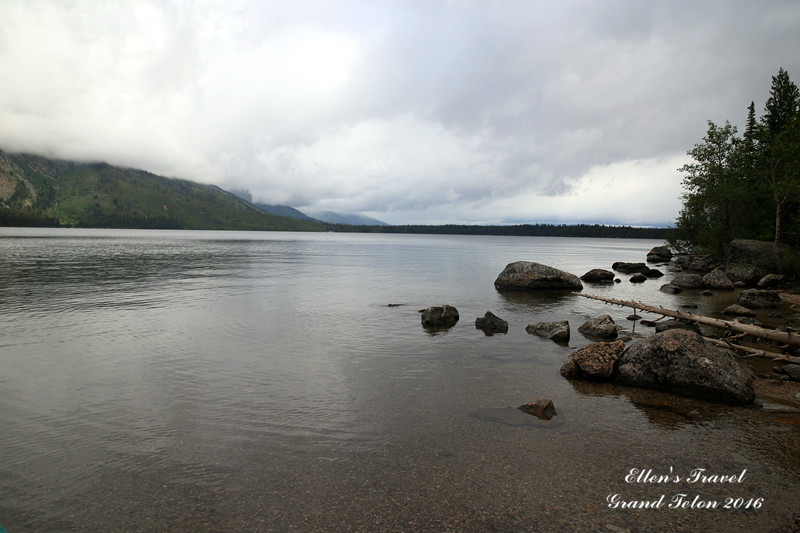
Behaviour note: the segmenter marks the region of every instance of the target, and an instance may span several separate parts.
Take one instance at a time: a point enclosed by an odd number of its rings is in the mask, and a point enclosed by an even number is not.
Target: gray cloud
[[[705,134],[706,120],[743,122],[751,99],[760,110],[768,95],[770,78],[782,66],[799,77],[800,7],[790,1],[755,5],[748,1],[704,2],[577,1],[560,3],[330,0],[322,2],[112,1],[0,0],[0,71],[13,74],[0,87],[0,147],[139,167],[163,174],[250,190],[258,201],[314,208],[362,211],[394,223],[584,221],[645,224],[670,222],[677,215],[681,164],[686,151]]]

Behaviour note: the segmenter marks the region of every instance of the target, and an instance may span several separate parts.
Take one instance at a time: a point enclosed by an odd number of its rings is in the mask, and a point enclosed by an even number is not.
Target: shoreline
[[[783,403],[800,409],[800,382],[784,380],[757,373],[753,384],[757,399],[762,398],[770,401]]]

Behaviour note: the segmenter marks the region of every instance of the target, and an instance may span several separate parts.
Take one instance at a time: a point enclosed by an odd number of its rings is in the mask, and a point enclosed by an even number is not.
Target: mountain
[[[292,207],[284,205],[276,205],[253,202],[251,193],[247,190],[234,189],[230,189],[229,192],[251,203],[260,209],[270,214],[298,219],[300,220],[319,221]]]
[[[271,214],[218,187],[185,180],[163,177],[141,170],[122,168],[102,163],[85,163],[56,160],[28,154],[11,154],[0,151],[0,224],[102,227],[309,231],[322,231],[327,228],[321,223]]]
[[[389,224],[383,221],[366,216],[354,213],[339,213],[331,211],[309,211],[308,215],[314,219],[329,223],[362,226],[388,226]]]
[[[319,221],[292,207],[283,205],[274,205],[259,203],[254,203],[255,206],[271,214],[293,218],[301,220],[315,221],[319,222]]]

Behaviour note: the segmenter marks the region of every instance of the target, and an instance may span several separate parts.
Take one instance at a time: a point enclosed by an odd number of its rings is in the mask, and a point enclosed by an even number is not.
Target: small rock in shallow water
[[[756,313],[751,310],[738,304],[732,304],[724,309],[721,314],[728,315],[739,316],[754,317]]]
[[[476,319],[475,324],[476,328],[484,330],[488,335],[496,332],[503,333],[507,333],[508,329],[508,322],[498,317],[489,311],[487,311],[484,316]]]
[[[547,398],[540,398],[533,402],[529,402],[518,407],[518,409],[535,416],[541,419],[548,420],[557,414],[555,410],[553,402]]]
[[[429,307],[420,311],[421,315],[421,320],[423,327],[430,328],[452,327],[459,319],[459,313],[455,307],[447,305]]]
[[[612,319],[608,314],[604,314],[597,317],[586,322],[578,328],[578,331],[591,340],[614,340],[618,335],[617,327]]]
[[[526,327],[526,332],[550,339],[556,342],[568,342],[570,338],[569,322],[565,320],[561,321],[551,322],[541,322],[530,324]]]
[[[752,309],[757,308],[775,308],[779,307],[781,303],[781,299],[777,291],[752,289],[748,289],[743,291],[739,294],[737,303],[741,305]]]

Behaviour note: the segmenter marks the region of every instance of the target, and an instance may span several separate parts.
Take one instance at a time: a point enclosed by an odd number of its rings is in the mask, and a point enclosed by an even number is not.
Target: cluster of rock
[[[734,404],[748,404],[755,400],[753,385],[754,376],[751,369],[732,351],[714,345],[695,332],[679,329],[674,329],[655,334],[626,347],[622,341],[600,342],[585,346],[572,353],[560,372],[565,378],[615,382],[623,385],[643,388],[664,390],[675,394]]]
[[[661,278],[664,274],[660,270],[653,268],[642,262],[635,263],[627,262],[613,262],[611,270],[599,269],[593,269],[587,272],[582,276],[579,279],[589,283],[608,283],[615,282],[619,283],[621,280],[615,277],[614,271],[626,274],[633,274],[628,280],[633,283],[641,283],[649,279]],[[654,263],[667,263],[671,260],[673,256],[670,250],[664,246],[660,246],[652,249],[647,255],[647,262]]]
[[[733,290],[736,286],[721,269],[715,269],[704,275],[696,273],[680,273],[676,275],[670,283],[664,285],[659,289],[663,292],[674,294],[678,293],[685,289],[701,290],[705,289],[718,290]]]
[[[429,331],[437,331],[451,328],[459,321],[459,311],[453,305],[439,305],[419,310],[422,326]],[[618,328],[611,317],[606,314],[590,320],[581,325],[577,330],[590,340],[606,340],[618,338]],[[531,323],[526,326],[526,332],[561,343],[567,343],[570,339],[570,326],[567,320]],[[476,318],[475,327],[482,330],[488,335],[508,332],[508,322],[488,310],[483,317]]]
[[[696,324],[678,320],[667,320],[649,324],[656,327],[656,333],[626,347],[624,340],[618,340],[619,331],[611,316],[605,314],[584,322],[578,329],[583,336],[594,342],[573,352],[561,368],[561,374],[568,379],[609,381],[628,386],[663,390],[676,394],[735,404],[746,404],[754,401],[753,372],[734,352],[711,343],[700,335]],[[739,317],[754,316],[752,309],[778,307],[781,302],[778,292],[767,288],[783,282],[782,277],[766,272],[755,262],[763,251],[754,253],[750,247],[732,244],[732,258],[754,262],[722,265],[709,256],[678,256],[674,261],[680,273],[660,289],[666,292],[678,292],[685,289],[702,290],[732,290],[758,275],[761,288],[742,290],[737,303],[722,312]],[[518,261],[507,265],[494,282],[495,289],[515,291],[582,290],[582,281],[590,283],[608,283],[619,282],[613,271],[594,268],[580,277],[549,266],[527,261]],[[420,310],[422,325],[428,329],[450,328],[460,319],[457,309],[449,304]],[[561,343],[570,341],[569,320],[527,324],[526,332]],[[663,273],[643,263],[615,262],[611,270],[632,275],[631,282],[661,277]],[[489,335],[508,332],[508,322],[489,312],[475,320],[475,326]],[[552,402],[545,397],[523,406],[518,409],[547,420],[556,414]],[[655,247],[647,255],[647,263],[667,263],[674,259],[667,247]],[[800,374],[800,365],[787,365],[783,378],[791,379]],[[631,315],[629,320],[639,320],[639,316]]]
[[[423,327],[432,332],[449,329],[457,323],[460,317],[459,312],[455,306],[444,304],[446,305],[432,306],[417,311],[421,314],[421,322]],[[506,333],[508,330],[508,322],[500,318],[490,311],[487,311],[484,316],[476,319],[475,324],[476,328],[482,329],[487,335],[498,333]]]
[[[788,364],[781,366],[777,366],[773,368],[773,373],[777,375],[781,379],[787,381],[791,381],[800,382],[800,364]]]
[[[772,242],[739,239],[729,242],[727,258],[726,262],[719,262],[712,255],[698,254],[681,254],[676,257],[674,263],[674,270],[691,272],[705,279],[705,274],[717,272],[716,277],[720,279],[724,286],[718,287],[710,286],[706,288],[721,289],[728,289],[748,287],[767,289],[779,286],[787,280],[784,275],[778,273],[781,269],[781,262],[788,249],[783,245]]]

